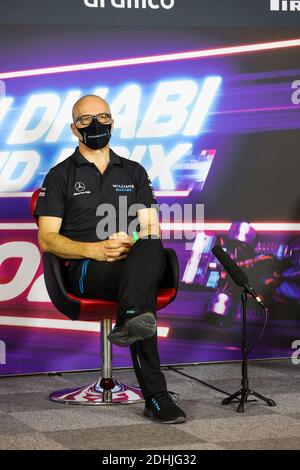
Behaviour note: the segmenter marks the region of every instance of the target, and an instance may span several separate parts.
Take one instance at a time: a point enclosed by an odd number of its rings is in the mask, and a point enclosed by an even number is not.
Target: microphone
[[[238,286],[244,287],[244,288],[258,303],[262,308],[266,310],[267,308],[260,296],[258,295],[249,283],[249,280],[247,275],[234,261],[219,245],[215,245],[211,251],[219,261],[224,268]]]

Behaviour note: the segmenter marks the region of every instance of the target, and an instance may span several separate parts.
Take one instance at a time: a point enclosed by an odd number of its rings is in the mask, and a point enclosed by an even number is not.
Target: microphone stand
[[[249,345],[247,337],[247,319],[246,315],[247,301],[247,289],[245,288],[241,294],[242,308],[242,322],[243,326],[242,343],[243,358],[242,363],[242,378],[241,382],[242,388],[227,398],[222,401],[222,405],[227,405],[240,396],[239,403],[237,409],[238,413],[244,412],[244,406],[246,402],[249,402],[248,397],[253,396],[265,402],[270,406],[276,406],[275,401],[264,396],[249,388],[248,367],[248,361]]]

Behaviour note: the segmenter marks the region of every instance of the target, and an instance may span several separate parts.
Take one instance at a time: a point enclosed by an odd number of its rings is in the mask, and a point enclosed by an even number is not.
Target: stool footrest
[[[112,388],[102,388],[100,384],[104,383],[102,376],[96,381],[91,384],[71,389],[66,389],[53,392],[50,396],[51,400],[59,403],[66,404],[91,405],[106,405],[123,404],[138,403],[145,402],[140,388],[134,387],[124,384],[113,378],[110,379]]]

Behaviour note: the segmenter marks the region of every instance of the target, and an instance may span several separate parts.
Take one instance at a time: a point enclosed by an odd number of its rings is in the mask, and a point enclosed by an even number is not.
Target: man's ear
[[[76,127],[73,122],[72,124],[71,122],[70,126],[72,133],[78,138],[79,138],[78,131],[76,128]]]

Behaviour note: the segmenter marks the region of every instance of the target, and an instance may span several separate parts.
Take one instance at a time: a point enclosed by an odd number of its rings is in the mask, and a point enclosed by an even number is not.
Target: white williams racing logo
[[[175,4],[175,0],[84,0],[84,6],[92,8],[106,8],[107,6],[111,6],[115,8],[124,9],[146,9],[148,8],[156,10],[162,8],[166,10],[169,10],[173,8]]]
[[[134,189],[134,185],[132,184],[112,184],[113,187],[116,192],[132,192]]]
[[[300,12],[300,0],[270,0],[270,10],[273,11],[283,11]]]
[[[74,184],[76,192],[73,193],[73,196],[75,196],[83,194],[90,194],[90,191],[85,191],[85,184],[82,182],[79,181]]]

